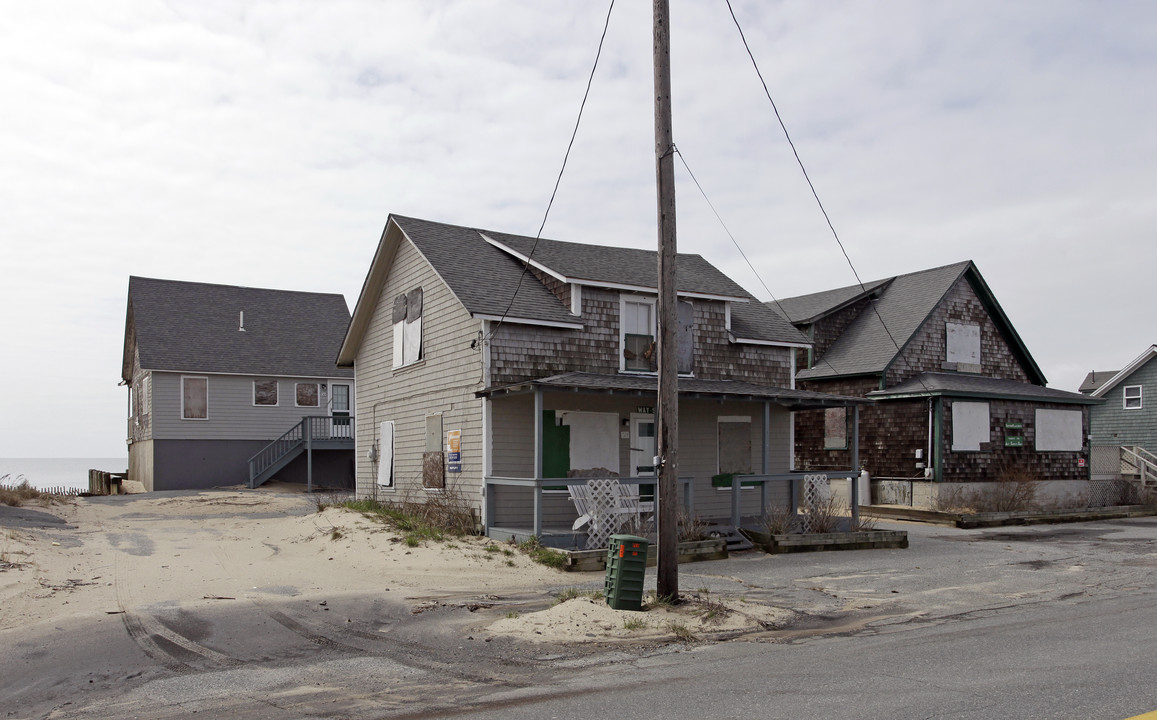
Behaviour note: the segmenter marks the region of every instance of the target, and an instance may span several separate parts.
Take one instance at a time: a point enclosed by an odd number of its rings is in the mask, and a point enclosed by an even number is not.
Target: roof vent
[[[239,311],[239,332],[245,332],[244,321],[244,311]]]

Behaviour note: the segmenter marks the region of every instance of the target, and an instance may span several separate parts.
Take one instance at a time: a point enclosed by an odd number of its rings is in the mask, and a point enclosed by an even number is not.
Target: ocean
[[[112,472],[125,472],[127,465],[127,456],[118,458],[0,458],[0,485],[15,485],[27,480],[30,486],[40,489],[72,488],[88,490],[88,470],[94,469]]]

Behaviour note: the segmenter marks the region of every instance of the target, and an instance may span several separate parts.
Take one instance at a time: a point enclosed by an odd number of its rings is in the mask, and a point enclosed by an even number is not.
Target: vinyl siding
[[[1106,393],[1104,404],[1090,406],[1090,421],[1092,440],[1094,445],[1138,445],[1152,452],[1157,452],[1157,358],[1153,358],[1140,367]],[[1123,409],[1123,388],[1142,385],[1142,409]]]
[[[483,466],[482,401],[473,394],[483,386],[481,353],[471,346],[481,327],[457,300],[417,249],[408,240],[402,240],[370,317],[368,327],[355,356],[357,435],[357,497],[412,497],[427,492],[422,486],[422,454],[425,450],[425,417],[441,412],[443,431],[461,430],[462,473],[446,475],[448,488],[453,486],[469,505],[480,509]],[[420,287],[423,292],[422,330],[423,358],[410,365],[394,369],[392,311],[395,296]],[[377,463],[369,458],[370,447],[376,447],[380,423],[389,419],[395,422],[395,489],[380,493],[377,486]]]
[[[328,415],[328,393],[322,389],[318,407],[296,407],[295,402],[295,387],[298,382],[329,384],[313,378],[279,378],[225,375],[211,375],[201,376],[196,373],[175,373],[152,371],[152,438],[160,440],[182,439],[257,440],[271,441],[279,437],[306,416]],[[203,420],[187,420],[182,418],[181,393],[181,380],[183,376],[208,377],[208,399],[207,418]],[[253,406],[253,381],[277,379],[279,405],[275,406]]]

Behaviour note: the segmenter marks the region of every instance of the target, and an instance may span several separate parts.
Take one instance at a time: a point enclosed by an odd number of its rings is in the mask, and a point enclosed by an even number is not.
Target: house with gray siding
[[[1091,373],[1106,379],[1091,391],[1091,396],[1105,401],[1091,409],[1090,426],[1094,472],[1100,476],[1124,475],[1149,487],[1157,487],[1157,384],[1157,345],[1151,345],[1123,369],[1115,373],[1105,372]]]
[[[809,390],[861,396],[877,400],[862,413],[859,463],[875,478],[874,487],[883,502],[913,502],[912,496],[896,497],[895,492],[922,494],[922,501],[932,500],[943,484],[985,482],[1016,474],[1053,482],[1061,493],[1083,492],[1088,479],[1089,407],[1101,403],[1097,398],[1047,387],[1043,374],[973,261],[964,262],[783,300],[767,305],[813,342],[809,349],[799,351],[798,386]],[[797,413],[795,428],[796,457],[801,468],[814,470],[847,466],[849,461],[848,418],[842,408]]]
[[[337,362],[354,370],[357,387],[357,495],[364,498],[413,499],[451,491],[476,512],[481,526],[493,537],[545,536],[570,531],[578,514],[567,489],[592,477],[616,477],[651,494],[655,450],[657,257],[655,252],[534,238],[391,215],[383,230]],[[679,446],[680,500],[702,518],[757,514],[763,501],[787,502],[793,465],[791,412],[803,408],[858,405],[868,401],[797,390],[794,385],[796,351],[810,346],[803,334],[698,255],[679,255],[676,265],[679,308]],[[762,483],[767,491],[741,490],[733,505],[732,476],[780,478]]]
[[[128,391],[129,479],[143,483],[147,490],[174,490],[245,484],[255,485],[271,478],[334,487],[353,487],[353,372],[336,366],[336,356],[351,317],[342,295],[263,289],[136,277],[129,278],[121,383]]]

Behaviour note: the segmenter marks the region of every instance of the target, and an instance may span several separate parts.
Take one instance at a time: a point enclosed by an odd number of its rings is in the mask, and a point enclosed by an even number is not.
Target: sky
[[[125,455],[126,389],[119,386],[129,275],[343,294],[352,311],[389,212],[531,236],[541,226],[594,61],[610,2],[560,0],[494,1],[220,0],[48,0],[5,4],[0,33],[0,368],[10,384],[0,408],[0,457],[115,457]],[[1157,214],[1157,4],[1150,2],[985,1],[875,2],[733,0],[734,10],[781,115],[852,264],[845,259],[804,179],[723,0],[671,0],[671,55],[674,142],[712,204],[676,162],[679,251],[702,255],[763,300],[794,296],[973,259],[1052,387],[1074,391],[1088,371],[1122,368],[1157,340],[1151,309]],[[651,3],[617,0],[580,128],[542,235],[560,240],[654,249],[656,222]]]

